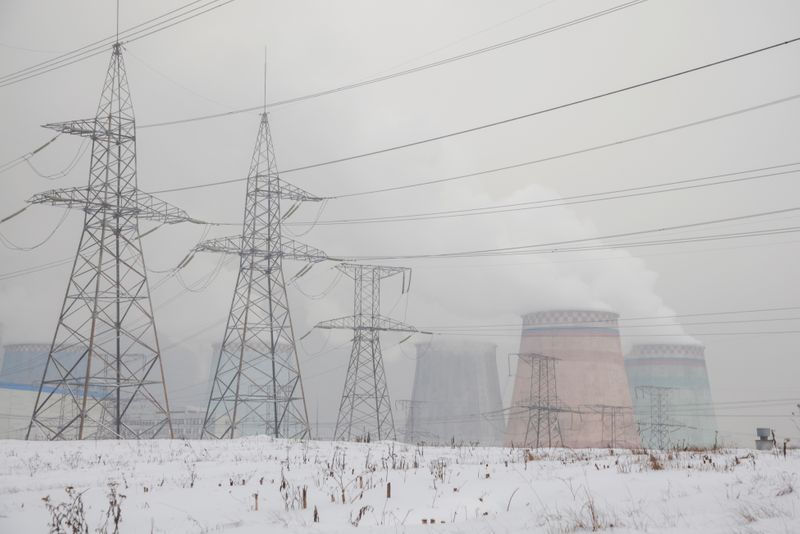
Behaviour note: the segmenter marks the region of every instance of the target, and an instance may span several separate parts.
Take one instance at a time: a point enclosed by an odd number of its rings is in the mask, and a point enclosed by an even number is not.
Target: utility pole
[[[353,344],[334,435],[334,440],[375,439],[395,439],[395,428],[385,374],[379,335],[380,331],[406,332],[411,335],[418,332],[417,328],[380,315],[380,284],[382,279],[403,274],[403,293],[407,292],[406,275],[410,284],[410,269],[406,268],[342,263],[336,267],[354,281],[354,315],[321,322],[314,328],[327,329],[350,329],[354,331]]]
[[[671,446],[670,432],[686,426],[671,423],[671,395],[673,388],[658,386],[637,386],[636,391],[637,397],[641,396],[648,399],[649,413],[649,423],[647,427],[649,431],[649,447],[664,450]]]
[[[560,406],[557,394],[556,371],[557,358],[534,353],[521,353],[517,355],[521,361],[530,367],[530,394],[527,404],[523,406],[528,410],[528,420],[524,440],[525,445],[538,448],[545,447],[563,446],[563,439],[559,422],[559,413],[573,411]]]
[[[310,438],[309,422],[284,277],[283,260],[295,260],[309,263],[295,277],[301,276],[314,264],[329,258],[321,251],[282,236],[282,222],[295,211],[301,202],[325,200],[279,179],[267,112],[263,110],[248,176],[242,235],[208,240],[198,244],[183,265],[197,252],[206,251],[238,255],[240,259],[238,276],[205,416],[202,436],[223,439],[258,433],[284,438]],[[281,210],[281,199],[296,202],[285,214]]]
[[[94,118],[47,124],[45,128],[92,139],[92,150],[88,186],[54,190],[35,195],[27,202],[82,210],[85,214],[81,236],[26,438],[65,439],[146,438],[173,437],[162,361],[155,324],[139,227],[140,220],[153,220],[165,225],[193,220],[185,212],[139,190],[136,171],[136,134],[134,113],[122,53],[123,47],[118,41],[113,48],[98,109]]]

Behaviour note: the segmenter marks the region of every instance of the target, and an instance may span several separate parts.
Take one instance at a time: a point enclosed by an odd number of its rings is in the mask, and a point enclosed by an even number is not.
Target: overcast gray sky
[[[237,0],[227,6],[126,46],[125,59],[138,122],[138,185],[145,191],[245,177],[258,126],[258,111],[172,126],[141,128],[147,124],[256,106],[261,102],[264,46],[268,46],[269,102],[308,94],[434,61],[552,26],[623,2],[599,1],[286,2]],[[270,115],[279,167],[287,169],[384,148],[554,106],[800,36],[800,4],[792,1],[735,1],[651,0],[614,14],[458,62],[368,86],[272,109]],[[798,236],[792,234],[691,244],[500,258],[417,259],[401,262],[414,268],[411,294],[401,297],[397,280],[385,282],[384,311],[416,325],[518,324],[520,313],[554,307],[611,308],[626,318],[798,306]],[[395,152],[284,175],[285,179],[316,194],[333,195],[446,177],[564,153],[635,136],[800,94],[800,43],[664,82],[533,118]],[[798,162],[800,99],[728,118],[631,143],[509,171],[429,187],[329,201],[321,220],[400,214],[542,200]],[[758,180],[601,202],[472,217],[376,224],[318,226],[299,238],[334,255],[415,254],[502,247],[591,237],[797,207],[800,182],[796,173]],[[738,319],[762,322],[624,329],[626,347],[634,342],[696,339],[704,344],[715,402],[800,397],[799,333],[759,334],[800,330],[800,310],[782,312],[686,319],[690,322]],[[236,265],[229,262],[203,292],[186,292],[174,278],[153,293],[173,404],[190,401],[208,372],[212,343],[221,341]],[[40,124],[94,116],[109,55],[105,54],[0,89],[0,164],[28,152],[52,137]],[[3,1],[0,5],[0,76],[113,34],[114,2]],[[27,276],[0,280],[0,316],[4,342],[50,341],[70,269],[68,264]],[[299,344],[311,418],[333,422],[349,350],[346,334],[313,334]],[[245,185],[237,184],[161,195],[201,220],[240,221]],[[35,191],[87,183],[87,156],[59,181],[45,181],[24,165],[0,175],[0,216],[16,212]],[[0,248],[0,275],[72,256],[77,246],[83,215],[75,211],[44,246],[27,253]],[[718,426],[726,438],[747,444],[756,424],[776,427],[784,436],[800,434],[787,418],[792,402],[740,411],[719,410]],[[297,337],[321,320],[350,312],[352,288],[344,278],[323,299],[310,299],[293,287],[290,294]],[[201,226],[166,227],[145,238],[146,261],[153,270],[172,269],[205,232]],[[36,206],[0,227],[3,235],[23,246],[38,243],[60,222],[62,210]],[[408,399],[414,364],[413,343],[395,346],[402,337],[384,337],[392,398]],[[45,174],[64,169],[80,148],[80,139],[63,136],[32,162]],[[121,1],[120,26],[126,28],[182,5],[184,1]],[[796,225],[799,216],[790,214],[671,233],[685,236]],[[502,388],[508,396],[506,354],[518,350],[519,334],[511,328],[485,336],[497,344]],[[336,277],[329,265],[320,265],[298,282],[310,296],[323,292]],[[187,284],[210,275],[220,258],[201,254],[182,274]],[[307,205],[292,220],[313,221],[317,206]],[[234,234],[238,228],[210,228],[209,236]]]

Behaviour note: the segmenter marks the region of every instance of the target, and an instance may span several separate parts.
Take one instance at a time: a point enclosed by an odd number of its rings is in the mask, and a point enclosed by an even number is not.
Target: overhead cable
[[[211,0],[204,4],[190,9],[185,9],[200,1],[196,0],[159,16],[139,24],[120,33],[120,37],[126,42],[130,43],[172,27],[229,4],[236,0]],[[111,36],[37,64],[0,77],[0,88],[30,79],[87,59],[106,52],[109,45],[117,40],[118,36]],[[151,24],[160,19],[164,20]]]
[[[793,163],[726,173],[702,177],[620,189],[533,201],[511,203],[455,210],[431,211],[400,215],[393,215],[344,219],[314,220],[313,225],[332,225],[374,223],[415,221],[496,214],[587,203],[642,196],[736,183],[788,175],[800,172],[800,168],[752,176],[742,177],[708,183],[696,183],[710,180],[791,166],[800,165],[800,161]],[[313,224],[309,222],[288,222],[291,226]]]
[[[385,256],[378,255],[368,256],[356,256],[350,259],[355,260],[376,260],[469,257],[492,255],[503,255],[511,253],[537,253],[538,248],[542,252],[555,252],[554,247],[629,237],[660,233],[677,230],[696,228],[715,224],[754,219],[769,216],[800,211],[800,207],[789,208],[755,213],[683,224],[599,236],[509,247],[490,248],[455,252]],[[610,248],[616,244],[600,245],[598,248]],[[706,236],[682,238],[686,240],[700,239]],[[786,231],[788,228],[764,230],[766,231]]]
[[[714,122],[739,115],[800,99],[800,92],[789,96],[725,113],[651,132],[621,139],[588,147],[511,165],[450,177],[420,181],[415,183],[388,187],[332,196],[326,198],[337,199],[409,189],[456,181],[497,172],[530,166],[571,157],[630,143]],[[237,178],[164,189],[150,192],[152,194],[160,194],[212,187],[246,181],[246,178]],[[319,163],[308,166],[292,168],[280,172],[286,174],[316,167],[338,163],[347,160],[370,156],[380,152],[386,152],[403,148],[411,145],[406,144],[376,152],[366,153],[348,158]],[[440,138],[430,138],[430,139],[413,143],[418,144],[435,140]]]
[[[316,98],[373,84],[437,67],[471,57],[519,43],[585,22],[599,18],[645,2],[646,0],[634,0],[578,18],[541,30],[498,43],[409,69],[330,89],[265,104],[268,109],[288,104]],[[144,124],[138,128],[146,128],[161,127],[224,117],[254,111],[261,111],[265,107],[263,103],[258,105],[224,112],[183,119]]]

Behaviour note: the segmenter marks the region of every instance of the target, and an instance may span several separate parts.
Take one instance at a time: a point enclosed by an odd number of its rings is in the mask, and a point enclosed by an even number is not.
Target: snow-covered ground
[[[789,457],[743,450],[646,454],[623,450],[534,450],[497,448],[413,446],[389,442],[367,444],[320,442],[303,443],[259,437],[229,441],[49,442],[0,441],[0,533],[49,533],[51,512],[76,516],[81,503],[89,532],[114,532],[113,511],[121,511],[120,533],[199,533],[203,532],[264,533],[280,531],[303,532],[563,532],[607,530],[615,532],[800,533],[800,451],[789,451]],[[117,506],[108,506],[112,487],[119,494]]]

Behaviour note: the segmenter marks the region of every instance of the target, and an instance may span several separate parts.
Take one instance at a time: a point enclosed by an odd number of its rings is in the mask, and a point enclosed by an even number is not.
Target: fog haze
[[[800,441],[800,432],[789,418],[794,402],[732,410],[723,406],[730,401],[798,398],[800,310],[673,319],[669,316],[798,306],[796,234],[631,248],[491,257],[396,259],[383,263],[412,267],[411,292],[402,295],[397,277],[383,283],[383,313],[430,331],[447,331],[447,326],[507,325],[467,333],[496,344],[501,390],[508,403],[514,362],[506,355],[518,351],[521,314],[555,308],[607,309],[620,313],[624,350],[639,342],[698,342],[704,345],[720,435],[729,443],[750,443],[758,424]],[[147,125],[260,105],[262,101],[264,46],[268,61],[267,101],[280,101],[424,64],[559,24],[617,3],[580,1],[522,2],[264,2],[241,0],[127,46],[124,53],[137,121],[138,184],[144,192],[246,177],[259,123],[259,111],[159,127]],[[279,168],[291,169],[402,144],[551,107],[800,36],[800,4],[789,1],[650,1],[611,15],[464,60],[336,94],[269,108]],[[397,151],[281,175],[286,180],[317,195],[333,196],[459,175],[557,155],[653,132],[800,94],[799,43],[660,83],[528,119]],[[409,214],[563,198],[797,162],[800,100],[794,100],[670,133],[506,171],[417,188],[330,200],[323,206],[306,202],[290,220],[304,222]],[[795,173],[763,179],[628,198],[476,216],[395,222],[286,227],[287,233],[336,257],[419,255],[539,244],[646,230],[797,207],[800,183]],[[158,283],[201,238],[238,234],[239,227],[183,224],[161,228],[143,240],[172,405],[202,404],[214,343],[221,342],[238,264],[214,255],[201,253],[177,277]],[[41,124],[94,116],[110,54],[104,54],[0,90],[0,163],[12,160],[53,137]],[[113,34],[115,12],[113,2],[5,1],[0,6],[0,64],[5,74]],[[2,343],[51,340],[71,267],[66,264],[21,277],[0,280]],[[348,332],[313,332],[297,343],[312,428],[318,420],[322,436],[332,431],[350,349]],[[352,282],[326,262],[315,267],[288,289],[297,339],[318,322],[352,313]],[[241,223],[244,181],[216,187],[158,194],[202,221]],[[85,154],[66,177],[48,182],[24,164],[0,176],[0,218],[17,211],[32,194],[51,188],[86,185],[88,158]],[[44,245],[28,252],[0,248],[0,275],[74,256],[84,217],[75,209]],[[386,334],[383,343],[392,400],[409,399],[419,335],[399,345],[405,334]],[[35,206],[0,226],[4,237],[24,247],[41,242],[61,221],[61,208]],[[658,239],[797,225],[798,213],[791,213],[658,234]],[[81,139],[63,136],[32,162],[44,174],[64,169],[80,148]],[[120,26],[126,28],[181,5],[182,1],[121,1]],[[288,280],[302,265],[285,262]]]

